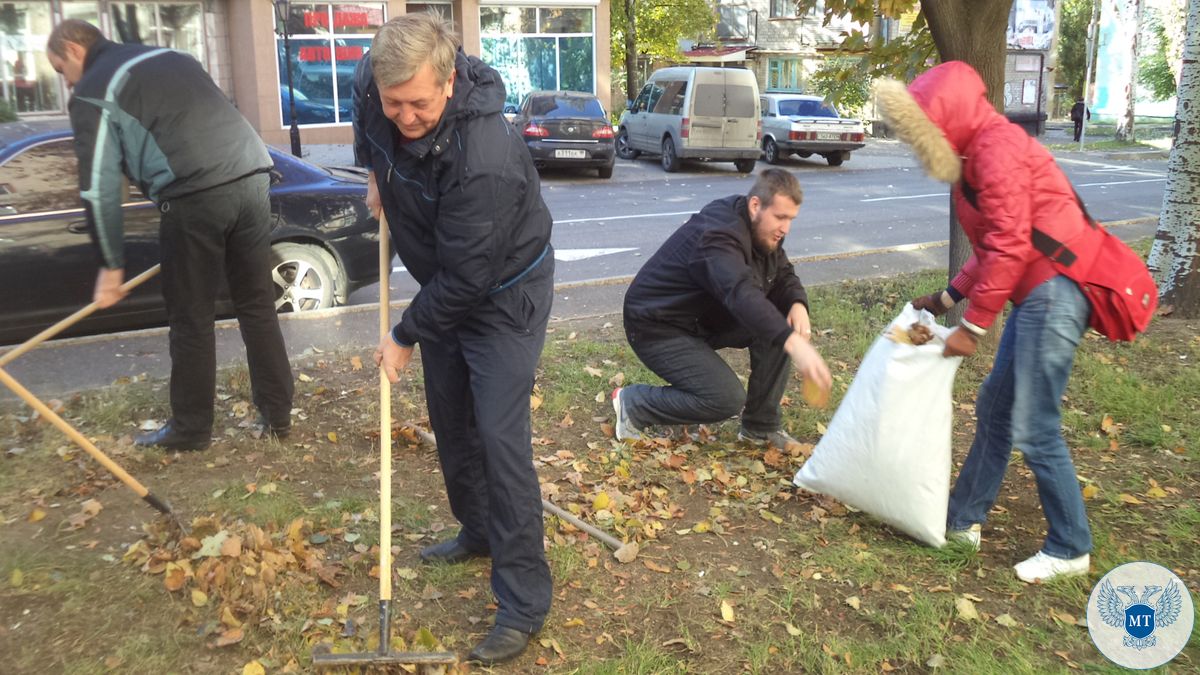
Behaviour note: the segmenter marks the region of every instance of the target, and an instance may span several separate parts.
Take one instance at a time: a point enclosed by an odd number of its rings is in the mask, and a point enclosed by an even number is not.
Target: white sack
[[[848,505],[868,513],[924,543],[940,548],[945,542],[951,456],[952,393],[953,379],[962,357],[945,358],[942,354],[949,329],[936,324],[931,313],[908,305],[870,348],[825,433],[811,456],[794,477],[794,483],[804,489],[829,495]],[[936,335],[932,341],[920,346],[897,343],[888,337],[894,325],[906,329],[918,320]]]

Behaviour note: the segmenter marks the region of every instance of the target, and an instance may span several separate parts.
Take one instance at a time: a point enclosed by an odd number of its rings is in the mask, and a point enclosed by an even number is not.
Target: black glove
[[[943,297],[944,291],[939,291],[929,295],[916,298],[910,302],[916,310],[926,310],[935,316],[941,316],[950,308],[943,303]]]

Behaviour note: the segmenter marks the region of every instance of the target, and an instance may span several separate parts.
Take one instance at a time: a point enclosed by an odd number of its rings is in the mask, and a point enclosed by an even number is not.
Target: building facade
[[[79,18],[97,25],[109,39],[173,48],[196,56],[268,143],[286,145],[291,124],[288,70],[302,143],[347,143],[352,141],[350,91],[353,72],[370,47],[372,36],[388,18],[407,12],[435,11],[453,22],[461,35],[465,52],[480,56],[503,74],[511,104],[536,89],[566,89],[595,93],[607,108],[610,99],[609,0],[559,0],[551,2],[512,0],[469,0],[406,2],[402,0],[299,2],[263,0],[128,1],[104,0],[29,0],[0,3],[0,95],[21,117],[64,116],[69,92],[46,60],[45,47],[49,31],[64,18]]]
[[[821,2],[808,11],[799,12],[795,0],[719,0],[718,7],[717,46],[694,46],[683,53],[690,63],[701,65],[727,65],[744,67],[754,71],[761,91],[806,92],[810,78],[830,55],[838,50],[845,37],[855,29],[869,33],[869,27],[857,25],[846,18],[835,18],[825,25],[825,7]]]

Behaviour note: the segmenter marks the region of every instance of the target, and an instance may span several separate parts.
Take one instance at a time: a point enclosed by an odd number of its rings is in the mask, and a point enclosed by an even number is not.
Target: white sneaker
[[[1035,583],[1048,581],[1057,578],[1086,575],[1089,571],[1090,561],[1089,553],[1070,559],[1055,558],[1040,551],[1032,557],[1015,565],[1014,568],[1018,577],[1026,583]]]
[[[946,540],[951,543],[955,543],[965,545],[977,551],[981,548],[981,525],[976,523],[965,529],[957,530],[948,530],[946,534]]]
[[[644,437],[641,430],[632,425],[629,421],[621,400],[622,388],[615,388],[611,394],[611,398],[615,413],[614,428],[614,434],[617,440],[621,441],[628,440],[638,440]]]

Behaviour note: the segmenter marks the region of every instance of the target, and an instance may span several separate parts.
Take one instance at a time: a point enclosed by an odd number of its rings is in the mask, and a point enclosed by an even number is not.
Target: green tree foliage
[[[1058,32],[1057,81],[1067,86],[1067,92],[1073,100],[1083,95],[1086,72],[1086,49],[1089,26],[1096,0],[1064,0],[1061,4]]]
[[[614,82],[623,82],[626,59],[626,39],[627,31],[633,30],[636,37],[636,51],[654,61],[678,61],[682,59],[678,44],[681,39],[692,40],[714,36],[717,19],[713,4],[705,0],[614,0],[610,4],[611,32],[611,50],[614,70],[622,77],[613,76]],[[627,4],[632,5],[634,10],[632,20],[628,13]],[[626,92],[627,99],[635,96],[636,92]]]
[[[1143,35],[1149,38],[1142,51],[1143,56],[1139,59],[1138,74],[1139,83],[1157,100],[1163,100],[1174,96],[1176,92],[1176,77],[1175,68],[1168,58],[1171,48],[1171,40],[1163,19],[1157,11],[1147,7],[1143,21]]]
[[[862,57],[834,57],[826,60],[811,78],[812,93],[823,95],[837,106],[841,115],[849,117],[861,117],[870,96],[869,78],[862,74]]]

